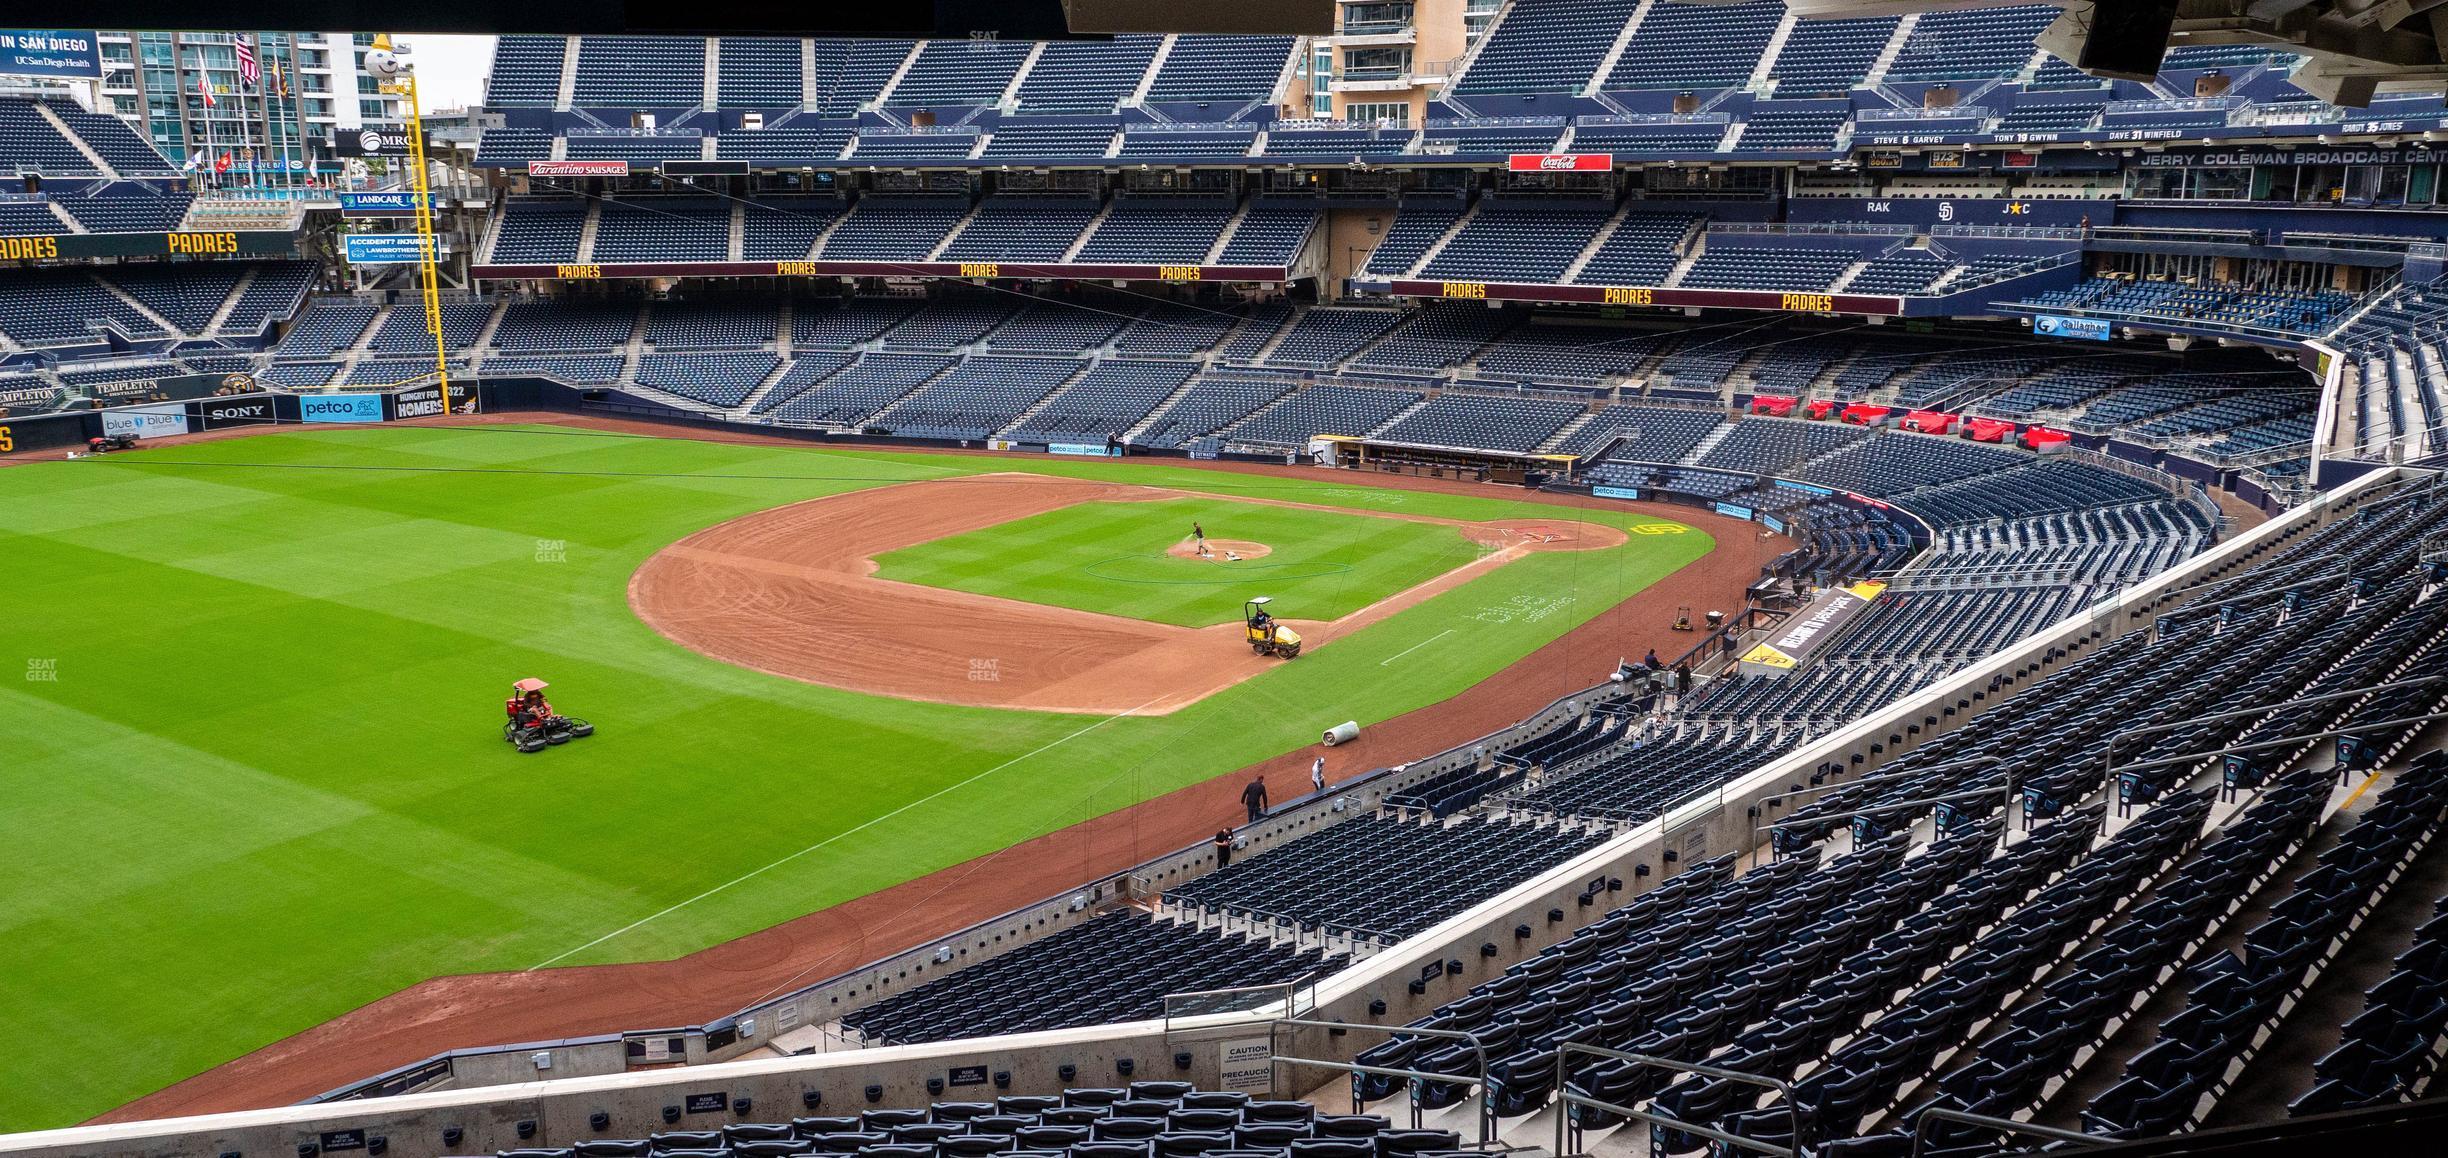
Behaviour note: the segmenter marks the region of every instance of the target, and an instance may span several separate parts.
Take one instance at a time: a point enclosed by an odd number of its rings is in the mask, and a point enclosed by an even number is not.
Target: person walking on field
[[[1255,777],[1245,788],[1241,798],[1246,810],[1247,822],[1254,823],[1265,817],[1268,803],[1268,796],[1263,776]]]

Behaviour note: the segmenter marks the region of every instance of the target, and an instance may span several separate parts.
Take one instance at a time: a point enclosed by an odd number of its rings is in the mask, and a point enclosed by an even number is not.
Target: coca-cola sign
[[[1515,172],[1602,172],[1611,170],[1613,163],[1611,153],[1573,153],[1569,154],[1514,154],[1509,156],[1509,170]]]

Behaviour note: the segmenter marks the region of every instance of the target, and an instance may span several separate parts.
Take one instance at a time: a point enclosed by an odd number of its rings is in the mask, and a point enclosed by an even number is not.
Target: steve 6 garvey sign
[[[1569,154],[1510,154],[1508,160],[1508,170],[1515,172],[1603,172],[1611,170],[1613,162],[1611,153]]]

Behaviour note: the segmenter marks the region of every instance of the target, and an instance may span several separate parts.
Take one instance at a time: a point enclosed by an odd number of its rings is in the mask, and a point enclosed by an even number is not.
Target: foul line
[[[1392,662],[1453,632],[1454,628],[1448,628],[1434,636],[1429,637],[1398,653],[1380,662],[1380,666],[1387,666]]]
[[[1130,716],[1164,698],[1159,697],[1093,724],[894,809],[739,876],[526,969],[521,972],[533,972],[590,949],[831,844],[1016,764],[1034,757],[1120,719]]]

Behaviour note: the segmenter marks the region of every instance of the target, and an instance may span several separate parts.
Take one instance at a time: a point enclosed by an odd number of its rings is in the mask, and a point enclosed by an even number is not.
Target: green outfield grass
[[[1483,551],[1449,525],[1214,499],[1085,503],[888,553],[878,558],[882,578],[1191,627],[1238,621],[1247,598],[1263,595],[1276,597],[1276,614],[1317,621],[1335,619],[1477,558]],[[1265,543],[1273,552],[1259,560],[1225,561],[1175,558],[1166,549],[1186,541],[1195,522],[1212,537]]]
[[[538,428],[394,428],[286,433],[0,470],[0,745],[0,849],[0,1010],[38,1044],[0,1057],[0,1131],[67,1125],[436,974],[662,958],[705,947],[1312,742],[1321,720],[1377,721],[1450,696],[1708,551],[1704,534],[1637,535],[1615,550],[1534,554],[1168,717],[1106,720],[896,701],[763,676],[686,652],[639,623],[625,603],[628,577],[654,551],[694,531],[757,510],[858,488],[973,472],[1020,470],[1480,521],[1553,508],[1154,464],[1024,460],[726,445]],[[498,739],[506,683],[525,674],[553,679],[555,703],[600,725],[593,739],[523,758]],[[1303,525],[1363,524],[1370,534],[1451,536],[1446,530],[1329,516]],[[1238,538],[1242,520],[1278,512],[1221,503]],[[821,799],[826,807],[791,814],[781,802]],[[1336,598],[1331,578],[1303,598]],[[1438,547],[1414,565],[1442,570]]]

